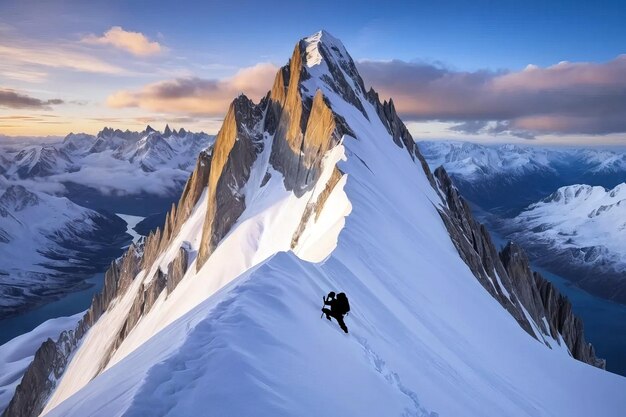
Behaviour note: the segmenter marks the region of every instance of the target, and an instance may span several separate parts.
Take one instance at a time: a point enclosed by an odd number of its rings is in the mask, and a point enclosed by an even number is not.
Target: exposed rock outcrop
[[[278,72],[268,100],[268,114],[265,121],[265,128],[273,137],[272,151],[270,157],[270,162],[275,169],[283,174],[286,188],[299,196],[310,189],[320,176],[322,158],[328,150],[337,144],[344,134],[354,135],[343,121],[334,113],[321,91],[310,91],[304,84],[310,77],[306,66],[307,44],[304,40],[297,44],[289,63]],[[353,103],[364,113],[363,106],[333,59],[326,58],[324,62],[328,63],[331,74],[337,74],[327,80],[329,87],[348,101]],[[353,63],[349,56],[344,61],[346,70],[353,67]],[[319,45],[320,53],[328,55],[327,47]],[[355,68],[353,72],[359,85],[363,84]]]
[[[231,105],[215,141],[208,180],[208,193],[209,199],[198,257],[197,268],[201,268],[217,245],[230,229],[245,208],[245,201],[242,190],[250,175],[250,171],[257,156],[263,149],[263,135],[260,130],[254,128],[260,121],[263,113],[260,105],[256,105],[244,95],[240,95]]]
[[[596,357],[595,350],[592,344],[586,342],[584,336],[584,327],[582,321],[573,314],[571,304],[568,299],[557,291],[554,285],[544,278],[539,273],[534,272],[535,283],[546,311],[546,315],[550,328],[551,333],[555,338],[559,333],[564,339],[573,356],[582,361],[606,370],[606,360]]]
[[[65,369],[67,362],[65,358],[74,347],[77,339],[72,336],[74,334],[63,332],[56,343],[51,339],[46,340],[37,351],[32,365],[27,369],[17,390],[7,409],[4,411],[3,416],[20,417],[25,417],[36,416],[45,404],[48,397],[40,394],[44,392],[50,393],[54,386],[54,379],[60,377]]]
[[[79,344],[83,337],[108,308],[116,297],[123,295],[141,270],[150,268],[165,246],[164,242],[169,242],[191,213],[206,186],[210,166],[211,156],[210,151],[204,151],[199,154],[196,168],[187,183],[178,205],[174,206],[168,214],[163,234],[159,228],[152,232],[137,245],[132,244],[121,258],[113,262],[105,273],[103,290],[94,297],[90,307],[75,329],[61,333],[56,342],[50,338],[41,346],[24,376],[3,416],[36,416],[41,412],[46,401],[66,367],[71,352]],[[110,358],[117,348],[143,315],[151,308],[155,300],[168,284],[169,277],[159,270],[149,285],[139,291],[123,325],[119,330],[117,338],[109,342],[107,359],[98,365],[101,370],[105,368]],[[168,267],[174,282],[179,282],[187,268],[187,251],[181,247],[179,255]],[[171,283],[172,291],[176,284]]]
[[[442,166],[434,172],[445,206],[438,209],[459,254],[485,289],[517,320],[521,327],[534,337],[550,346],[544,336],[548,336],[560,343],[561,338],[574,358],[600,368],[605,368],[605,361],[596,357],[593,345],[586,343],[582,321],[573,314],[570,302],[556,290],[553,285],[539,274],[531,270],[528,258],[522,249],[510,242],[499,254],[485,226],[475,220],[468,204],[459,194]]]
[[[188,267],[188,259],[189,255],[187,250],[183,247],[181,247],[177,256],[168,266],[167,281],[166,285],[168,295],[172,292],[180,282],[187,271]]]

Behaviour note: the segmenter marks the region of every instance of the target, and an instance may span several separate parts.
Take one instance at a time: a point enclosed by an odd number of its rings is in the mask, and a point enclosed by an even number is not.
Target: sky
[[[138,130],[149,124],[162,129],[168,122],[170,126],[215,133],[231,100],[242,91],[256,101],[269,90],[277,68],[285,64],[298,40],[323,28],[341,40],[357,64],[366,85],[374,87],[383,98],[392,97],[405,123],[417,139],[463,139],[483,141],[564,144],[626,144],[626,5],[618,1],[442,1],[412,2],[368,1],[155,1],[62,1],[0,0],[0,135],[19,136],[65,135],[70,132],[96,133],[105,126]]]

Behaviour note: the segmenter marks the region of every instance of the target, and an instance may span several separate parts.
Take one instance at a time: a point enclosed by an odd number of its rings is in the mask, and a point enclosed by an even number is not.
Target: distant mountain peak
[[[105,126],[100,132],[98,132],[96,136],[99,137],[106,137],[111,136],[114,132],[115,131],[113,128]]]
[[[36,205],[39,203],[39,199],[37,195],[29,191],[23,185],[10,185],[0,197],[0,205],[12,211],[20,211],[27,207]]]

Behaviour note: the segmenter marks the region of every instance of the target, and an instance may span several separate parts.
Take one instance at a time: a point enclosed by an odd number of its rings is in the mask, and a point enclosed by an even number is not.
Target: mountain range
[[[66,198],[30,191],[20,185],[10,185],[0,196],[0,255],[2,262],[0,269],[0,320],[9,317],[84,286],[84,279],[105,268],[110,261],[122,253],[120,248],[131,239],[126,233],[126,224],[117,216],[84,208],[75,204]]]
[[[626,183],[622,183],[610,190],[600,186],[574,185],[560,188],[548,197],[530,206],[510,221],[502,222],[502,228],[506,230],[511,237],[529,250],[538,263],[557,270],[569,272],[567,276],[573,277],[577,285],[605,298],[626,304],[626,277],[623,273],[626,269]]]
[[[536,146],[523,146],[510,144],[489,146],[470,142],[435,141],[424,141],[417,144],[431,168],[444,166],[465,197],[483,210],[508,217],[516,216],[521,210],[556,191],[560,187],[575,184],[597,185],[612,188],[626,180],[626,150],[610,150],[598,148],[552,148]]]
[[[31,190],[66,196],[76,203],[94,209],[106,209],[112,212],[122,212],[145,215],[166,210],[179,194],[199,152],[212,144],[214,137],[208,134],[188,132],[184,128],[171,130],[168,125],[162,133],[148,126],[142,132],[124,131],[107,127],[96,135],[70,133],[61,142],[30,143],[20,147],[9,142],[0,147],[0,188],[12,184],[22,185]],[[153,206],[151,213],[142,212],[141,204],[128,204],[134,200],[128,196],[133,197],[141,203]]]
[[[340,41],[323,31],[298,41],[288,64],[278,70],[272,88],[258,104],[241,95],[233,101],[212,147],[200,153],[178,203],[170,210],[163,225],[113,263],[105,275],[104,287],[78,325],[41,345],[3,416],[220,415],[298,416],[338,415],[475,416],[620,416],[625,408],[625,378],[603,371],[604,363],[585,340],[582,322],[572,314],[570,303],[541,275],[531,271],[524,250],[511,243],[498,253],[485,227],[478,222],[443,167],[432,173],[391,101],[381,101],[374,89],[367,90],[354,62]],[[319,319],[322,297],[330,290],[345,291],[350,298],[349,334],[344,334],[334,323]]]
[[[450,172],[455,184],[471,202],[474,211],[487,221],[491,229],[523,246],[537,264],[559,273],[587,291],[607,299],[625,303],[624,288],[626,281],[622,256],[624,252],[622,210],[626,177],[626,151],[595,148],[550,148],[509,145],[486,145],[442,141],[438,142],[420,142],[419,145],[431,167],[442,165]]]
[[[105,128],[96,135],[70,133],[61,142],[31,138],[23,144],[4,140],[0,148],[0,252],[5,260],[0,271],[0,319],[15,315],[85,286],[84,279],[104,269],[129,243],[125,222],[112,213],[152,215],[139,230],[148,231],[179,194],[199,152],[212,145],[213,136],[166,127],[162,133],[149,126],[142,132]]]

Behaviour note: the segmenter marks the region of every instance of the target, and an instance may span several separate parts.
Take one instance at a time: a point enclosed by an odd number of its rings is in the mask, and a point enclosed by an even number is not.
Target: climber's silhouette
[[[325,299],[324,297],[324,305],[330,306],[330,309],[326,308],[322,308],[322,312],[325,314],[327,319],[331,321],[331,317],[334,317],[337,321],[339,325],[345,333],[349,333],[342,317],[350,311],[350,306],[347,297],[344,293],[340,293],[335,296],[335,292],[331,291]]]

